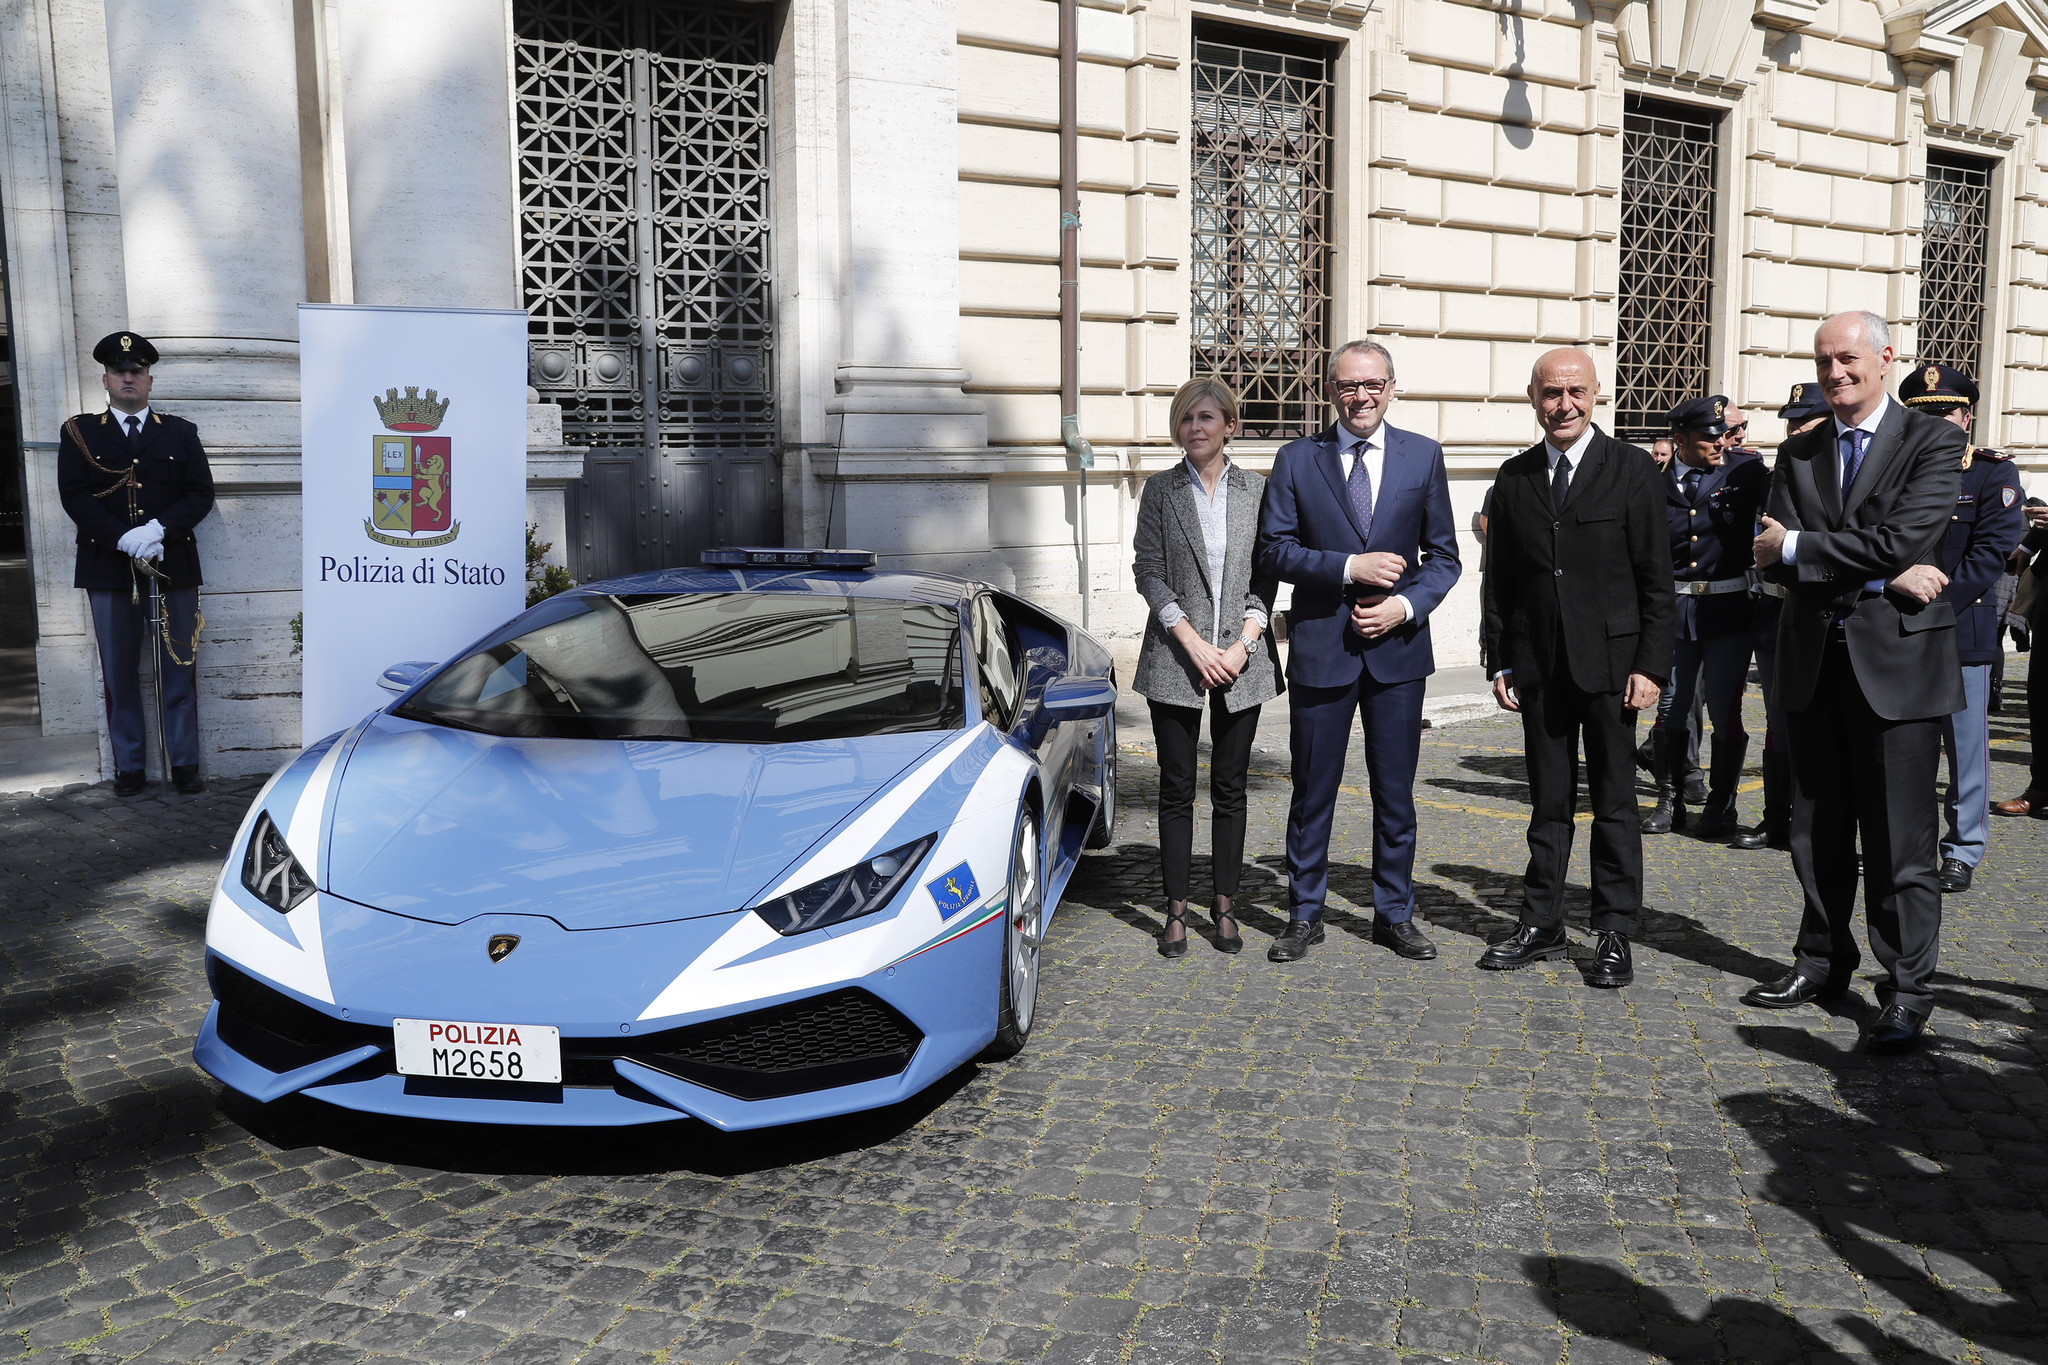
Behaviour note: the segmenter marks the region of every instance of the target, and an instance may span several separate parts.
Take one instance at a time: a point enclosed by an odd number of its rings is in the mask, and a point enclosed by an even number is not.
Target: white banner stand
[[[376,683],[384,668],[405,660],[441,661],[524,609],[525,591],[527,315],[523,312],[300,304],[303,525],[302,735],[306,743],[345,727],[392,700]]]

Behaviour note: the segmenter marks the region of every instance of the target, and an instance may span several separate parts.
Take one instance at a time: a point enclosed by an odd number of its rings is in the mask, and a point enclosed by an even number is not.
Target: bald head
[[[1576,348],[1557,348],[1540,355],[1533,368],[1528,393],[1549,443],[1563,450],[1578,440],[1587,430],[1600,387],[1595,365],[1589,354]]]

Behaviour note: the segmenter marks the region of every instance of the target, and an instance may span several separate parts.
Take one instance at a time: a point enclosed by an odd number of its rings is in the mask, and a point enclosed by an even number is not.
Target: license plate
[[[562,1080],[559,1029],[551,1026],[394,1019],[396,1069],[403,1075],[453,1079],[547,1083],[558,1083]]]

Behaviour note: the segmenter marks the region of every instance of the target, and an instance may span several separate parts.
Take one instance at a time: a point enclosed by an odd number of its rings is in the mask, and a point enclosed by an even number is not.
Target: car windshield
[[[782,593],[736,592],[567,597],[547,602],[442,671],[394,712],[405,718],[503,736],[776,743],[963,727],[958,611],[930,603]]]

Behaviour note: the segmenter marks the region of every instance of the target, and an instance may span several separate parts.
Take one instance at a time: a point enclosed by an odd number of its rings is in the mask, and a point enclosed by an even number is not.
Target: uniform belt
[[[1747,591],[1749,584],[1746,576],[1719,580],[1675,580],[1674,587],[1678,595],[1715,595]]]
[[[1757,591],[1762,595],[1781,599],[1788,596],[1789,591],[1786,586],[1765,581],[1760,581],[1754,585]]]

